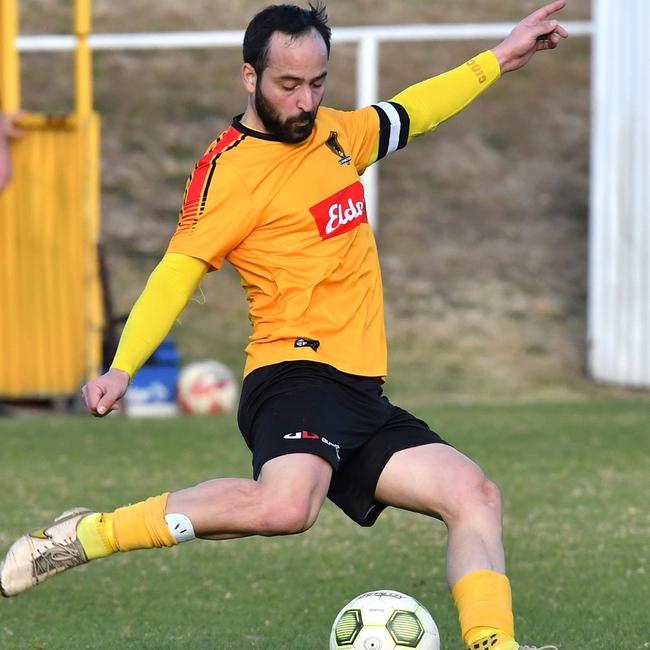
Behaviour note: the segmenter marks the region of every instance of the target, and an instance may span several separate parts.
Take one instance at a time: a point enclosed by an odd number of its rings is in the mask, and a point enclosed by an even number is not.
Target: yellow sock
[[[108,556],[114,553],[118,550],[113,538],[111,516],[100,513],[94,513],[81,519],[77,527],[77,537],[81,544],[89,560],[92,560]]]
[[[108,556],[118,551],[124,552],[133,550],[175,545],[177,543],[170,532],[165,517],[165,512],[168,493],[128,506],[120,508],[111,513],[94,513],[81,519],[77,527],[77,536],[89,560]]]
[[[170,532],[165,517],[165,511],[169,493],[160,496],[148,498],[147,500],[128,506],[120,508],[112,513],[112,525],[115,544],[117,549],[124,552],[133,550],[173,546],[177,543]]]
[[[506,576],[494,571],[483,570],[470,573],[459,580],[452,588],[452,595],[458,609],[462,635],[464,641],[470,649],[479,639],[489,638],[489,644],[485,650],[498,646],[507,648],[502,642],[514,642],[514,623],[510,585]],[[514,648],[518,647],[515,643]]]

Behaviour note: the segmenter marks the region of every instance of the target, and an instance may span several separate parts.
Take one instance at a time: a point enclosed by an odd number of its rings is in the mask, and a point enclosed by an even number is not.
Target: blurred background
[[[389,391],[395,400],[409,406],[439,401],[558,400],[625,393],[592,382],[587,373],[587,317],[591,38],[580,35],[537,57],[525,68],[504,78],[460,115],[381,163],[377,237],[382,262],[390,349]],[[94,52],[95,108],[101,116],[101,238],[114,314],[127,313],[163,252],[174,229],[186,178],[206,147],[246,105],[240,78],[240,48],[187,50]],[[173,333],[183,362],[214,357],[240,373],[249,330],[245,297],[236,273],[229,267],[208,277],[202,287],[206,299],[191,303]],[[166,0],[132,0],[127,18],[122,3],[96,0],[93,7],[93,33],[242,29],[264,3],[250,0],[197,0],[189,4]],[[327,3],[331,26],[516,21],[540,5],[536,0],[372,0],[331,0]],[[408,85],[460,64],[500,39],[384,44],[380,46],[380,97],[386,100]],[[21,56],[22,106],[30,111],[68,113],[73,105],[73,54],[33,52]],[[21,34],[69,34],[73,20],[72,2],[60,0],[21,0],[20,7]],[[334,41],[326,105],[354,109],[356,46]],[[559,17],[563,20],[591,20],[590,0],[572,0]]]
[[[578,34],[497,83],[465,112],[381,163],[377,239],[382,261],[390,352],[388,395],[430,423],[497,481],[506,500],[505,537],[521,640],[570,648],[649,648],[650,640],[638,603],[649,603],[650,515],[646,503],[650,462],[650,236],[649,91],[634,48],[648,58],[649,0],[569,0],[562,21],[604,21],[595,38]],[[93,50],[94,101],[83,103],[75,92],[75,57],[72,52],[21,52],[22,108],[33,112],[21,138],[11,143],[15,179],[0,195],[0,415],[43,414],[34,418],[0,417],[2,471],[0,475],[0,548],[72,504],[86,503],[101,511],[214,476],[248,476],[251,458],[232,416],[159,419],[50,417],[51,410],[76,410],[80,384],[110,362],[110,335],[138,297],[174,230],[187,176],[207,146],[245,106],[239,49]],[[316,527],[304,535],[273,539],[250,537],[233,544],[195,544],[160,554],[127,554],[3,604],[0,647],[13,650],[97,648],[323,648],[337,610],[355,594],[389,586],[415,596],[429,608],[439,627],[444,648],[460,648],[455,611],[444,578],[445,529],[413,513],[390,509],[372,529],[358,527],[327,503]],[[214,391],[195,410],[228,410],[235,403],[249,330],[245,297],[237,274],[228,266],[208,276],[153,363],[143,367],[128,394],[145,404],[157,398],[156,415],[175,412],[168,395],[176,379],[213,378]],[[262,0],[94,0],[92,34],[242,29],[265,4]],[[538,0],[328,0],[332,26],[515,22],[538,6]],[[461,64],[500,38],[380,44],[379,97],[386,100],[408,85]],[[74,34],[74,7],[85,0],[19,0],[21,35]],[[333,41],[327,104],[348,109],[356,107],[356,45]],[[619,387],[593,380],[593,313],[603,327],[598,377],[617,381]],[[13,0],[0,0],[0,52],[7,54],[6,9]],[[606,144],[605,155],[592,157],[592,141]],[[594,275],[594,230],[602,265]]]

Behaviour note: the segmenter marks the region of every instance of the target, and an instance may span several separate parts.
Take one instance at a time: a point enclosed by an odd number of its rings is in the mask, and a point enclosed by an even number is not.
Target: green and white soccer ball
[[[430,613],[414,598],[393,590],[378,590],[361,594],[348,603],[339,613],[334,622],[330,636],[329,650],[439,650],[440,644],[438,629]]]

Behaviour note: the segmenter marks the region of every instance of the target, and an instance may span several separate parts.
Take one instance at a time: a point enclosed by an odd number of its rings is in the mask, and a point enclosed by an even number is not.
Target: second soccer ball
[[[237,384],[230,369],[222,363],[211,360],[189,363],[181,370],[178,382],[178,401],[183,411],[187,413],[202,415],[232,411],[236,402],[238,389]]]

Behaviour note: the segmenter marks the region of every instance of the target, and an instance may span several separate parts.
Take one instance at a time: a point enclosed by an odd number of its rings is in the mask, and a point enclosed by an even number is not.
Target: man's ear
[[[255,70],[252,65],[248,63],[244,63],[242,69],[242,76],[244,85],[247,92],[251,94],[255,92],[257,81],[257,74]]]

